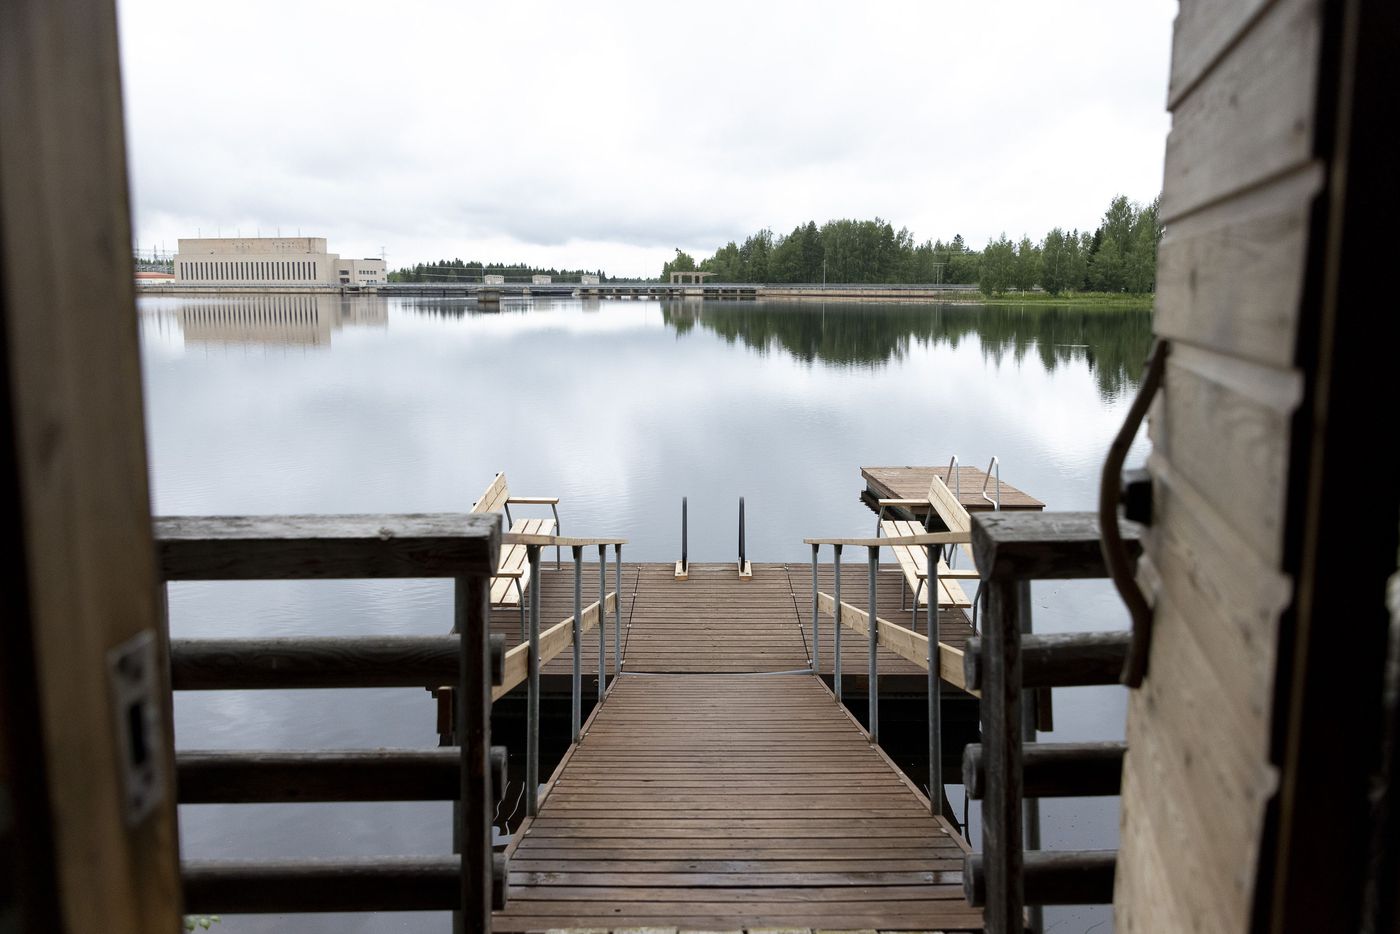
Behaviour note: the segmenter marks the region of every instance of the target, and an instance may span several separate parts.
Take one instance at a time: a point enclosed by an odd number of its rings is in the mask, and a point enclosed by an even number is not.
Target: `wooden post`
[[[982,699],[982,734],[987,773],[983,812],[983,854],[986,876],[985,924],[989,934],[1019,934],[1024,929],[1023,894],[1022,807],[1020,669],[1020,584],[1014,580],[989,580],[988,614],[983,627],[986,666]]]
[[[491,686],[489,652],[489,578],[477,575],[455,581],[455,623],[460,635],[461,670],[456,691],[460,699],[457,734],[460,751],[460,818],[462,908],[460,914],[464,932],[489,932],[491,928],[492,893],[492,819],[490,769],[490,736]]]
[[[0,536],[7,558],[0,584],[0,793],[7,801],[0,824],[6,879],[0,886],[0,928],[61,934],[168,932],[181,926],[169,700],[151,539],[137,316],[135,311],[116,15],[112,0],[6,0],[0,4],[0,470]],[[124,647],[153,649],[152,663],[120,687],[109,660]],[[128,784],[134,764],[149,781],[142,807],[132,810]],[[147,728],[121,742],[118,724],[139,722]]]

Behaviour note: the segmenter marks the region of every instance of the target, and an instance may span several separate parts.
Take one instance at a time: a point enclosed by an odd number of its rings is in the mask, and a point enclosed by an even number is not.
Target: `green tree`
[[[978,284],[981,291],[988,296],[1006,291],[1012,284],[1016,267],[1015,245],[1003,234],[997,239],[989,241],[987,246],[982,252],[980,274]]]
[[[1012,283],[1015,288],[1022,291],[1027,291],[1031,289],[1039,282],[1041,261],[1040,249],[1025,235],[1017,246],[1016,253],[1016,260],[1012,277]]]
[[[1061,228],[1055,227],[1047,234],[1041,246],[1041,268],[1040,283],[1047,292],[1057,296],[1066,290],[1070,275],[1069,241]]]
[[[662,281],[668,280],[672,272],[690,272],[699,271],[693,256],[676,247],[674,258],[663,265],[660,277]]]

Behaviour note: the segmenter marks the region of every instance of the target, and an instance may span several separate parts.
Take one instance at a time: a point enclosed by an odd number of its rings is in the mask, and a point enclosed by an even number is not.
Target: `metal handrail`
[[[740,495],[738,509],[738,565],[741,572],[742,572],[746,564],[745,529],[745,498]]]
[[[993,504],[995,510],[1001,510],[1001,484],[999,470],[999,460],[998,456],[992,456],[981,491],[981,496]],[[992,476],[995,470],[996,482],[996,494],[994,500],[987,492],[987,488]]]
[[[598,631],[599,636],[597,704],[603,703],[608,685],[606,667],[607,645],[607,547],[614,547],[616,590],[614,594],[615,678],[621,675],[621,548],[628,540],[619,538],[566,538],[558,536],[511,534],[512,543],[525,544],[533,581],[538,581],[540,548],[564,545],[571,548],[574,566],[572,631],[571,724],[572,745],[582,741],[582,631],[584,609],[582,605],[582,553],[584,547],[597,546],[599,559]],[[540,607],[539,586],[530,587],[528,621],[527,729],[526,748],[526,816],[535,817],[539,808],[540,668],[543,660],[540,656]]]
[[[868,588],[867,713],[868,731],[873,742],[879,741],[879,694],[878,671],[879,621],[877,611],[877,579],[880,548],[897,545],[924,545],[927,550],[929,597],[927,608],[928,645],[927,649],[929,721],[929,795],[931,814],[942,816],[943,789],[941,751],[941,732],[938,565],[945,547],[968,539],[959,533],[926,533],[921,535],[867,539],[804,539],[812,549],[813,605],[813,672],[819,676],[820,616],[820,596],[817,579],[820,545],[829,544],[834,551],[834,576],[832,600],[833,634],[833,693],[836,703],[843,703],[842,643],[843,613],[841,559],[842,547],[847,544],[867,547]]]

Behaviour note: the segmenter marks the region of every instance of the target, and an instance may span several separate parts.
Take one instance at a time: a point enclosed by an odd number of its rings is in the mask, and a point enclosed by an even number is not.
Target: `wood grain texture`
[[[302,688],[433,687],[457,683],[459,639],[451,635],[434,636],[318,637],[259,639],[173,639],[171,646],[172,687],[176,690],[234,690]]]
[[[1265,13],[1212,70],[1173,110],[1173,128],[1167,140],[1161,218],[1168,227],[1193,211],[1307,163],[1313,157],[1321,7],[1319,0],[1278,0]]]
[[[1234,530],[1264,564],[1278,568],[1282,555],[1282,535],[1288,449],[1288,422],[1301,398],[1301,379],[1296,373],[1253,364],[1197,348],[1180,347],[1168,359],[1165,393],[1148,425],[1156,459],[1169,463],[1179,485],[1189,484]]]
[[[398,515],[222,516],[159,517],[154,520],[160,566],[165,580],[422,578],[488,575],[494,571],[500,543],[500,520],[497,516],[443,513]]]
[[[1118,684],[1131,639],[1127,631],[1027,634],[1021,638],[1022,687],[1062,687]],[[981,689],[989,666],[985,638],[972,638],[967,641],[964,656],[965,682],[971,689]]]
[[[1299,306],[1303,289],[1308,226],[1314,199],[1324,183],[1320,164],[1311,163],[1272,182],[1170,225],[1159,247],[1154,332],[1179,344],[1207,347],[1242,358],[1279,367],[1292,366],[1296,353]]]
[[[1175,109],[1181,100],[1239,39],[1256,17],[1275,0],[1182,0],[1174,26],[1171,69],[1167,106]]]
[[[811,674],[624,675],[607,699],[511,856],[511,902],[492,919],[495,931],[638,926],[713,930],[763,927],[910,930],[980,930],[980,915],[962,902],[960,866],[965,850],[873,748]]]
[[[25,627],[30,635],[34,703],[12,713],[27,719],[43,748],[33,773],[46,783],[47,807],[26,797],[8,803],[34,838],[21,841],[26,878],[44,888],[24,894],[55,905],[59,919],[7,917],[19,926],[71,934],[173,931],[180,927],[170,717],[152,536],[135,303],[115,4],[98,0],[16,0],[0,4],[0,376],[5,382],[5,516],[11,521],[6,543],[22,545],[0,612],[5,627]],[[167,788],[163,803],[135,827],[126,824],[120,748],[107,669],[107,651],[142,632],[157,632],[156,708],[161,736],[152,737]]]
[[[1085,512],[1033,513],[1003,513],[979,514],[974,518],[972,534],[975,563],[985,580],[1024,580],[1101,578],[1107,576],[1101,549],[1098,514]],[[1125,544],[1135,558],[1140,549],[1141,529],[1136,523],[1121,521]]]

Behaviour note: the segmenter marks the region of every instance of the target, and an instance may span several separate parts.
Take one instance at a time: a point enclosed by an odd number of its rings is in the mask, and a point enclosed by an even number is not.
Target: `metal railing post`
[[[606,687],[606,619],[607,545],[598,545],[599,565],[599,605],[598,617],[599,643],[597,703],[601,705]]]
[[[579,743],[581,731],[581,706],[582,684],[581,655],[582,563],[582,546],[571,546],[574,566],[574,603],[572,633],[573,664],[572,673],[571,708],[571,734],[573,743]]]
[[[527,706],[526,793],[526,815],[532,817],[536,815],[538,807],[539,746],[540,736],[540,588],[538,575],[540,566],[540,546],[527,544],[527,554],[533,585],[528,589],[529,601],[529,640]]]
[[[842,545],[833,545],[835,559],[834,570],[834,615],[833,638],[834,663],[833,680],[835,699],[837,703],[842,703],[842,626],[841,561]]]
[[[986,660],[983,682],[981,712],[986,782],[983,798],[983,844],[985,879],[984,921],[989,934],[1009,934],[1023,930],[1024,916],[1022,791],[1021,690],[1022,669],[1020,627],[1020,587],[1018,582],[999,579],[988,582],[988,610],[983,626],[983,656]]]
[[[878,546],[868,546],[868,569],[869,573],[868,588],[868,678],[867,694],[869,731],[872,741],[878,743],[879,723],[878,668],[877,575],[878,571],[879,551]]]
[[[941,743],[941,725],[940,622],[938,612],[938,563],[941,559],[942,545],[929,545],[927,549],[927,558],[930,571],[930,598],[927,608],[928,662],[928,725],[929,793],[932,815],[942,815],[943,789]]]
[[[688,572],[688,501],[687,497],[682,497],[682,550],[681,566],[683,572]]]
[[[820,640],[818,584],[818,569],[819,545],[812,545],[812,637],[813,652],[812,663],[814,672],[820,675]]]
[[[617,593],[614,618],[615,629],[614,654],[614,677],[620,676],[622,668],[621,610],[622,602],[622,562],[621,557],[622,545],[617,543],[614,547],[615,569],[615,589]]]

